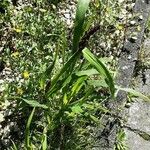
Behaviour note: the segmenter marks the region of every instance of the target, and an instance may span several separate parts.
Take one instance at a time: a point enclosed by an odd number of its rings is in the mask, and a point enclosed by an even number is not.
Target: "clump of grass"
[[[41,9],[41,14],[28,5],[25,9],[28,13],[24,15],[24,19],[29,17],[30,19],[26,22],[22,21],[18,27],[14,27],[14,30],[19,39],[18,44],[23,45],[20,47],[27,50],[23,53],[20,48],[12,52],[6,51],[9,55],[11,62],[16,61],[21,63],[19,68],[13,68],[22,73],[21,78],[23,83],[16,83],[11,85],[8,89],[6,98],[12,100],[17,100],[17,108],[28,115],[29,115],[26,126],[24,142],[15,144],[14,141],[12,149],[16,150],[18,148],[22,147],[28,150],[36,149],[40,149],[44,150],[49,149],[91,149],[95,141],[93,137],[94,133],[91,133],[93,128],[100,125],[101,115],[109,111],[102,103],[106,100],[111,99],[115,100],[116,93],[117,89],[126,91],[141,96],[141,95],[130,89],[124,89],[115,85],[114,78],[115,72],[111,70],[111,68],[108,69],[107,64],[112,60],[99,58],[91,52],[87,47],[82,50],[79,50],[79,44],[81,39],[84,35],[86,30],[85,25],[90,26],[87,21],[86,14],[91,0],[78,0],[73,36],[71,54],[66,47],[66,39],[65,34],[62,29],[64,25],[59,22],[57,23],[56,15],[49,16],[49,10]],[[52,27],[53,31],[49,31],[47,24]],[[61,29],[59,31],[55,29],[54,25]],[[25,46],[26,44],[32,47],[31,49]],[[19,13],[19,20],[22,16]],[[43,17],[42,22],[38,21]],[[29,36],[33,37],[30,39],[27,37]],[[96,7],[100,7],[97,3]],[[52,35],[47,33],[52,32]],[[34,59],[38,59],[34,62],[33,62]],[[13,16],[11,13],[10,18]],[[24,40],[27,43],[23,43]]]

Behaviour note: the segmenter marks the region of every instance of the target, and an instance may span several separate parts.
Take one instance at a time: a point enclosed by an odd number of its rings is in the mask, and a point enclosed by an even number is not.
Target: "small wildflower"
[[[23,73],[23,77],[24,79],[28,79],[29,77],[29,72],[28,71],[24,71]]]
[[[15,31],[18,33],[20,33],[22,30],[19,28],[14,28],[14,32]]]
[[[118,30],[123,30],[124,26],[122,24],[118,24],[117,27]]]
[[[17,88],[17,94],[22,95],[23,93],[23,92],[22,88]]]

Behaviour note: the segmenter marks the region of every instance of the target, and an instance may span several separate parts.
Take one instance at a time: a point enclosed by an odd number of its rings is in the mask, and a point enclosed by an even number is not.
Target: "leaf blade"
[[[77,51],[78,50],[79,42],[81,37],[84,32],[83,27],[85,19],[85,15],[89,5],[90,1],[91,0],[78,0],[77,8],[76,13],[75,22],[75,26],[73,36],[73,53]]]
[[[84,57],[87,61],[89,61],[92,66],[105,78],[105,80],[109,87],[112,97],[114,98],[115,92],[115,87],[113,79],[110,73],[109,72],[109,71],[101,61],[95,56],[86,48],[82,50]]]

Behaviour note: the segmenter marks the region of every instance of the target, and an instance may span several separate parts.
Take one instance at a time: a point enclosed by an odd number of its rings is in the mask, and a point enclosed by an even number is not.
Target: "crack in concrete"
[[[119,70],[120,75],[119,76],[117,79],[117,84],[121,85],[124,87],[129,87],[130,85],[131,78],[133,75],[134,70],[135,66],[135,59],[136,61],[138,57],[138,53],[140,49],[143,38],[145,28],[147,20],[148,20],[150,8],[150,4],[146,1],[137,0],[136,3],[134,10],[135,13],[141,13],[143,17],[143,20],[139,22],[139,23],[141,27],[141,32],[140,30],[137,36],[137,40],[135,42],[131,42],[129,39],[129,37],[127,37],[126,41],[124,44],[124,53],[123,51],[120,57],[119,64],[120,69]],[[116,135],[118,126],[116,123],[116,118],[111,118],[111,122],[109,121],[105,124],[107,125],[101,133],[104,133],[106,130],[106,134],[99,134],[102,136],[100,142],[100,143],[104,143],[106,144],[104,148],[103,146],[103,149],[101,144],[101,149],[109,150],[114,148],[114,144],[116,139]],[[111,100],[108,107],[113,111],[116,112],[116,115],[119,115],[120,111],[123,105],[126,101],[127,96],[126,92],[120,91],[119,90],[116,101],[112,100],[112,102]],[[143,131],[136,130],[130,129],[132,130],[138,134],[146,140],[150,141],[150,135]],[[132,57],[129,61],[128,57],[130,54]],[[134,29],[132,27],[131,31],[136,30],[136,26]],[[108,117],[104,118],[106,119],[110,118]]]
[[[150,134],[149,134],[144,131],[142,131],[138,129],[134,129],[129,126],[125,126],[124,124],[123,128],[125,128],[129,130],[130,131],[135,132],[133,133],[137,134],[142,138],[147,141],[150,141]]]

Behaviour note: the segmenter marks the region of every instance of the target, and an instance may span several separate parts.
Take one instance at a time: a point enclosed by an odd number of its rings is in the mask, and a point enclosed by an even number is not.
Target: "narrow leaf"
[[[18,150],[16,144],[12,141],[11,141],[13,145],[13,146],[12,150]]]
[[[38,102],[34,100],[27,100],[23,99],[24,102],[25,100],[25,102],[33,107],[39,107],[45,109],[49,108],[46,106],[47,105],[41,104]]]
[[[106,87],[107,89],[108,86],[105,81],[106,80],[89,80],[86,82],[90,85],[92,85],[98,87]]]
[[[84,24],[86,11],[87,11],[90,1],[91,0],[78,0],[77,8],[76,12],[75,23],[75,27],[73,35],[73,53],[77,51],[78,50],[79,42],[81,37],[84,32],[83,26]]]
[[[52,94],[52,92],[55,88],[55,87],[57,84],[61,76],[64,75],[65,72],[67,74],[66,77],[67,75],[66,80],[68,76],[69,77],[73,70],[76,63],[77,58],[81,55],[79,55],[80,53],[78,51],[72,55],[71,57],[61,69],[54,77],[51,83],[51,87],[48,91],[47,94],[48,96]]]
[[[47,130],[48,129],[44,128],[42,140],[42,150],[47,150]]]
[[[129,93],[137,97],[139,97],[146,101],[150,101],[150,98],[149,98],[143,94],[133,89],[129,88],[122,88],[118,86],[116,86],[115,85],[116,89],[124,91]]]
[[[46,69],[44,73],[42,73],[42,74],[39,81],[40,85],[41,90],[42,89],[46,88],[47,92],[50,87],[49,85],[46,85],[46,80],[49,79],[47,80],[51,81],[51,74],[55,66],[58,54],[58,50],[56,50],[56,51],[53,62],[51,62],[53,63],[49,65]]]
[[[92,66],[93,64],[93,66],[105,79],[105,80],[109,87],[112,97],[114,97],[115,92],[115,88],[113,79],[110,73],[109,72],[109,71],[101,61],[95,56],[86,48],[82,51],[84,56],[91,64]]]
[[[86,75],[89,76],[97,74],[99,74],[99,72],[95,69],[87,69],[89,70],[80,71],[76,72],[77,77],[78,76],[82,76]]]
[[[78,79],[73,86],[72,91],[71,89],[72,93],[71,95],[77,94],[79,90],[80,90],[83,85],[84,82],[87,78],[87,76],[83,76],[79,78]]]
[[[34,107],[28,119],[25,132],[25,143],[27,150],[30,150],[30,127],[33,116],[35,111],[35,107]]]
[[[28,100],[20,97],[14,96],[10,96],[12,97],[8,97],[8,99],[13,99],[17,100],[17,99],[21,100],[25,102],[33,107],[40,107],[45,109],[49,108],[45,105],[43,104],[41,104],[38,102],[34,100]]]

